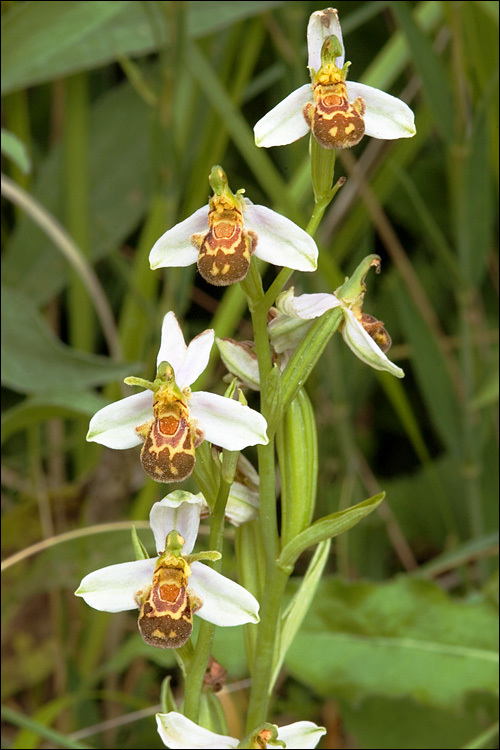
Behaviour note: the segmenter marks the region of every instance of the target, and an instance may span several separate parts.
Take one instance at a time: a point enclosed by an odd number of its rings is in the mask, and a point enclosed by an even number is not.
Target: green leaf
[[[459,456],[461,441],[460,406],[445,358],[441,349],[424,319],[417,310],[410,296],[399,286],[393,285],[393,291],[405,337],[411,347],[412,355],[411,363],[413,368],[432,420],[443,442],[455,456]]]
[[[471,133],[466,147],[467,155],[464,166],[465,178],[459,186],[462,199],[458,243],[462,250],[461,255],[462,274],[470,285],[481,283],[486,272],[491,258],[491,251],[495,244],[494,232],[495,220],[494,206],[497,199],[492,180],[490,141],[488,135],[488,115],[492,108],[492,95],[498,92],[498,72],[496,69],[481,103],[478,107],[471,125]]]
[[[132,542],[134,550],[136,560],[140,560],[149,559],[149,553],[140,539],[137,533],[136,527],[133,525],[131,530]]]
[[[309,547],[329,538],[340,535],[354,526],[377,507],[385,497],[386,493],[382,492],[345,510],[333,513],[317,521],[297,536],[284,547],[277,563],[284,568],[293,565],[302,552]]]
[[[279,638],[278,649],[275,653],[275,658],[273,662],[273,676],[271,680],[271,687],[275,684],[287,652],[295,636],[299,630],[310,608],[320,582],[322,574],[330,553],[331,539],[327,539],[319,544],[308,566],[306,573],[286,610],[283,614],[282,619],[281,637]]]
[[[48,391],[28,397],[21,403],[5,411],[2,415],[2,430],[1,439],[2,443],[14,433],[38,423],[54,417],[71,417],[77,415],[91,416],[106,405],[106,400],[96,394],[84,391],[62,390]]]
[[[434,50],[430,39],[415,21],[409,6],[406,2],[391,2],[390,5],[399,25],[404,32],[411,51],[414,65],[422,80],[423,92],[427,99],[434,116],[435,122],[445,141],[451,142],[454,135],[454,113],[453,98],[449,76],[440,59]]]
[[[3,332],[1,345],[3,358],[2,383],[17,392],[24,393],[42,393],[47,390],[53,394],[56,390],[75,391],[121,379],[135,367],[129,363],[117,364],[105,357],[88,354],[74,349],[60,342],[47,325],[30,299],[21,293],[7,287],[2,287],[2,308]]]
[[[203,441],[196,449],[196,460],[193,474],[197,485],[207,501],[210,509],[213,509],[218,496],[221,472],[212,455],[210,443]]]
[[[144,55],[167,46],[174,30],[170,26],[171,4],[167,2],[145,3],[122,0],[89,2],[59,0],[59,2],[36,2],[16,3],[2,14],[3,65],[2,86],[3,93],[31,86],[81,71],[103,66],[124,56]],[[204,1],[183,4],[188,17],[188,32],[194,37],[206,35],[222,29],[240,20],[266,11],[283,3],[280,2],[249,2],[225,3]]]
[[[423,705],[411,699],[388,698],[377,696],[371,696],[362,701],[350,704],[343,700],[339,701],[343,730],[354,738],[357,747],[382,750],[428,748],[435,750],[449,750],[449,748],[463,748],[466,741],[478,734],[488,721],[497,715],[498,706],[496,700],[482,693],[468,701],[466,707],[454,707],[450,710]]]
[[[434,582],[412,580],[403,576],[387,584],[358,583],[350,584],[334,579],[324,580],[319,589],[314,608],[288,652],[286,663],[293,677],[311,686],[320,695],[338,695],[350,701],[358,701],[368,695],[374,695],[398,698],[410,697],[423,704],[455,710],[470,692],[481,691],[496,694],[498,690],[498,615],[496,609],[477,595],[470,601],[452,599]]]
[[[287,408],[303,386],[320,357],[332,335],[334,334],[343,318],[342,310],[337,307],[327,312],[315,321],[293,353],[282,375],[283,408]]]
[[[92,110],[89,129],[89,183],[91,187],[88,214],[91,218],[90,233],[91,259],[95,261],[118,247],[135,230],[145,211],[150,199],[151,187],[150,144],[147,125],[148,109],[126,82],[115,88],[98,100]],[[13,234],[5,244],[3,282],[20,289],[38,303],[46,302],[64,287],[68,278],[68,265],[51,241],[28,217],[19,221]],[[57,145],[40,167],[33,194],[50,213],[65,224],[61,190],[62,180],[62,149]],[[120,138],[117,138],[117,116],[120,121]]]
[[[28,174],[31,169],[31,163],[26,146],[17,136],[9,131],[2,128],[1,131],[1,149],[2,153],[14,162],[24,174]]]

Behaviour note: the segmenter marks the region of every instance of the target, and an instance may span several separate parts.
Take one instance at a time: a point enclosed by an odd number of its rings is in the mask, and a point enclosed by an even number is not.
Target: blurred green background
[[[131,521],[153,555],[148,519],[150,506],[170,491],[143,475],[136,451],[112,451],[84,441],[89,418],[99,407],[132,391],[119,384],[126,375],[153,376],[162,316],[174,309],[188,339],[211,325],[218,335],[248,340],[252,332],[240,289],[208,287],[192,267],[151,272],[146,258],[157,237],[208,201],[210,168],[219,162],[226,170],[232,188],[305,226],[313,208],[307,137],[287,147],[259,150],[253,143],[253,124],[291,91],[308,81],[306,30],[309,14],[325,6],[315,2],[2,2],[2,197],[3,283],[2,294],[2,515],[3,599],[2,658],[3,747],[162,747],[154,720],[161,680],[170,672],[174,691],[182,685],[171,653],[150,649],[138,638],[135,613],[110,615],[92,610],[72,595],[82,576],[101,566],[132,559]],[[382,276],[369,276],[364,310],[383,320],[394,342],[389,356],[406,370],[403,382],[365,367],[335,336],[306,385],[317,412],[320,454],[317,516],[347,507],[383,489],[388,495],[378,511],[336,542],[314,605],[288,655],[272,713],[278,724],[310,718],[328,729],[322,748],[497,748],[498,514],[498,2],[338,2],[351,80],[371,84],[406,100],[416,113],[417,136],[393,143],[366,138],[354,149],[339,155],[336,174],[349,178],[325,215],[317,236],[321,254],[317,273],[293,276],[296,292],[333,291],[367,253],[382,256]],[[246,669],[240,627],[216,633],[215,655],[229,671],[228,685],[222,696],[231,734],[241,736],[246,704]],[[224,370],[215,354],[200,386],[222,393]],[[228,528],[224,572],[234,573],[233,531]],[[297,586],[307,562],[302,561],[290,583]],[[270,267],[264,279],[268,285],[277,271]]]

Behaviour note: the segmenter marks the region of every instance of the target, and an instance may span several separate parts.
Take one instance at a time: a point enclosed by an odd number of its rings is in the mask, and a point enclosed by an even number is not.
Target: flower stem
[[[200,699],[204,677],[212,650],[215,628],[214,623],[202,620],[193,656],[190,662],[185,682],[184,715],[196,723],[199,717]],[[211,514],[211,519],[209,543],[209,549],[218,551],[222,553],[225,510],[231,485],[221,477],[220,487],[215,505]],[[210,564],[215,569],[220,571],[221,565],[221,559]]]
[[[280,613],[284,591],[290,573],[280,568],[274,563],[272,575],[268,574],[266,590],[261,604],[259,629],[256,647],[256,654],[252,672],[252,683],[246,728],[247,734],[267,720],[267,718],[271,680],[274,661],[274,652],[280,617]]]

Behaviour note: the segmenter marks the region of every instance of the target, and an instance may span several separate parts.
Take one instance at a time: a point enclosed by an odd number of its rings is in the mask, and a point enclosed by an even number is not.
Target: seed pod
[[[281,534],[283,547],[309,525],[313,517],[316,498],[318,461],[317,433],[313,408],[305,390],[302,388],[291,402],[287,410],[277,433],[277,448],[281,479],[281,499],[282,519]]]

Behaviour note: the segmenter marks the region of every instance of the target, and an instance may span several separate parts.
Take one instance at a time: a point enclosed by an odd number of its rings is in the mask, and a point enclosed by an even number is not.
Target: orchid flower
[[[314,271],[317,266],[318,249],[312,237],[288,219],[266,207],[253,204],[242,196],[243,189],[234,194],[229,189],[226,175],[220,166],[214,166],[209,178],[214,194],[208,204],[163,234],[154,245],[149,256],[151,268],[168,267],[183,267],[197,263],[199,272],[206,281],[216,286],[225,286],[244,279],[249,269],[252,255],[272,264],[302,271]]]
[[[144,470],[157,482],[179,482],[191,474],[195,461],[195,449],[204,439],[235,452],[249,445],[268,444],[266,421],[262,415],[239,402],[222,396],[201,391],[192,393],[189,387],[206,368],[214,339],[214,331],[210,329],[196,336],[187,347],[183,335],[174,313],[170,311],[164,318],[157,362],[158,370],[156,379],[152,382],[133,377],[125,379],[128,384],[141,386],[147,390],[115,402],[98,411],[91,420],[87,439],[114,449],[127,449],[143,443],[141,458]]]
[[[350,278],[332,294],[319,293],[315,294],[306,294],[295,297],[293,287],[280,295],[275,303],[279,313],[269,324],[268,329],[271,343],[277,353],[294,349],[302,338],[313,319],[336,307],[340,307],[343,315],[342,334],[345,342],[357,357],[375,369],[389,372],[399,378],[405,377],[403,370],[388,359],[385,353],[391,345],[391,340],[381,321],[361,311],[366,288],[364,279],[370,267],[375,266],[378,272],[380,265],[380,257],[372,255],[364,259]]]
[[[308,53],[308,65],[311,75],[311,83],[303,85],[294,91],[256,123],[254,129],[256,145],[262,147],[284,145],[294,142],[310,131],[323,148],[338,149],[356,145],[364,135],[389,140],[415,136],[414,115],[410,108],[399,99],[368,85],[346,81],[346,75],[350,62],[344,64],[344,48],[340,23],[336,9],[328,8],[311,14],[307,31]]]
[[[173,711],[165,714],[160,713],[156,715],[158,731],[162,740],[169,749],[176,750],[190,749],[195,750],[209,749],[214,750],[227,750],[238,747],[240,742],[237,738],[217,734],[196,724],[178,712]],[[270,747],[293,748],[299,750],[316,747],[321,737],[326,733],[325,729],[309,721],[299,721],[283,727],[278,727],[272,724],[266,724],[256,732],[252,732],[253,744],[245,742],[244,747],[254,747],[265,748]]]
[[[179,648],[189,639],[192,629],[192,615],[196,614],[203,619],[221,626],[232,626],[259,621],[257,600],[243,587],[203,564],[199,560],[215,560],[221,556],[218,552],[191,553],[197,537],[202,503],[200,497],[187,492],[177,491],[153,505],[150,514],[150,525],[155,539],[158,557],[108,566],[85,576],[76,592],[92,607],[101,611],[116,612],[140,608],[139,629],[143,638],[148,644],[163,648]]]

